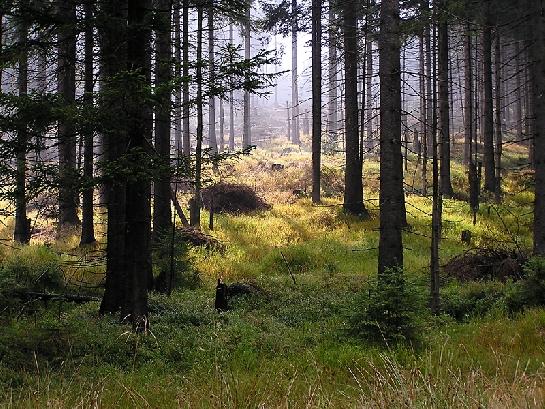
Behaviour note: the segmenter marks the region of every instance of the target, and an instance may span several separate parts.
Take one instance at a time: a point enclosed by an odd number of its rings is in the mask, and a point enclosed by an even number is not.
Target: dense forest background
[[[542,347],[545,321],[545,5],[539,0],[274,1],[222,0],[0,0],[0,312],[4,322],[0,337],[0,404],[9,407],[416,407],[541,407],[545,401],[545,353]]]

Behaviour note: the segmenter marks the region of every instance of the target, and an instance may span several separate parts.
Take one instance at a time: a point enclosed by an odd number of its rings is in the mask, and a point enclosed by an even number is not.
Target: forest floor
[[[150,297],[150,335],[134,334],[115,318],[98,316],[98,301],[77,306],[56,301],[16,303],[0,298],[0,315],[5,316],[0,335],[0,407],[14,408],[131,407],[139,408],[204,407],[230,408],[307,407],[389,407],[489,407],[493,408],[542,407],[545,403],[545,309],[535,308],[511,314],[508,304],[512,281],[488,280],[462,282],[442,274],[443,315],[436,317],[422,311],[418,344],[380,345],[368,343],[351,332],[351,320],[377,271],[378,225],[378,164],[372,159],[365,164],[366,204],[371,216],[364,220],[344,215],[341,208],[342,175],[341,158],[333,156],[324,157],[324,204],[314,207],[304,193],[310,191],[309,153],[272,146],[222,167],[222,173],[211,178],[250,184],[273,208],[248,215],[216,215],[213,231],[204,230],[225,245],[223,249],[191,249],[186,259],[198,273],[199,281],[193,288],[179,288],[169,297],[153,293]],[[475,227],[466,201],[445,199],[443,219],[442,264],[476,246],[527,250],[531,248],[532,195],[529,173],[516,169],[524,162],[525,150],[516,145],[505,146],[504,161],[510,169],[504,181],[504,203],[482,202]],[[76,250],[77,235],[59,242],[46,235],[29,248],[18,250],[2,245],[2,274],[63,267],[68,292],[101,281],[100,249]],[[427,290],[431,221],[431,198],[409,193],[406,199],[409,228],[404,234],[406,276],[425,299]],[[213,309],[215,281],[220,276],[227,282],[250,282],[262,289],[261,294],[237,299],[231,311],[218,313]],[[460,197],[467,196],[467,184],[462,165],[453,164],[453,184]],[[419,177],[411,162],[406,180],[409,192],[420,190]],[[459,240],[463,229],[473,232],[470,246]],[[286,166],[283,170],[272,171],[273,162]],[[9,235],[10,222],[6,219],[5,236]],[[90,288],[87,293],[100,295],[99,290]]]

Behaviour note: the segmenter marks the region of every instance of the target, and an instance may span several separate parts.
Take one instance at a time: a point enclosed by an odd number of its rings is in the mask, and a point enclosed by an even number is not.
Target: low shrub
[[[352,316],[351,327],[354,333],[370,342],[382,344],[410,343],[419,342],[422,325],[427,311],[424,293],[421,287],[406,278],[401,270],[395,269],[388,272],[372,282],[364,289],[356,305],[357,312]]]

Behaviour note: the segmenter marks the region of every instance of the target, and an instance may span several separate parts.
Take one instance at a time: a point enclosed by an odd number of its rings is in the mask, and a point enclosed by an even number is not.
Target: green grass
[[[309,199],[294,200],[290,191],[302,182],[267,171],[269,163],[293,163],[298,171],[309,155],[295,151],[287,156],[274,146],[271,153],[261,152],[234,165],[230,178],[237,181],[266,180],[269,184],[259,192],[275,202],[271,211],[239,216],[217,215],[213,235],[226,245],[225,252],[192,249],[190,258],[201,275],[203,286],[195,290],[176,290],[170,298],[153,294],[150,300],[151,333],[147,336],[134,334],[114,317],[99,317],[97,302],[79,306],[55,303],[45,306],[41,302],[10,306],[0,334],[0,407],[14,408],[129,407],[141,408],[202,407],[225,408],[314,407],[438,407],[542,407],[545,403],[545,310],[534,309],[511,315],[493,308],[459,322],[446,315],[435,318],[424,316],[421,345],[374,346],[352,335],[349,322],[358,306],[358,298],[376,273],[378,251],[377,162],[366,162],[366,201],[371,217],[365,221],[342,214],[339,197],[326,198],[321,206],[313,206]],[[466,202],[445,200],[441,262],[468,249],[460,243],[461,230],[471,230],[475,246],[490,244],[530,248],[532,193],[523,188],[529,176],[511,171],[504,183],[505,201],[500,206],[491,202],[482,204],[475,227]],[[406,272],[426,293],[428,276],[431,199],[409,194],[407,208],[410,227],[404,234]],[[213,310],[214,283],[218,276],[228,281],[251,280],[264,289],[265,296],[240,299],[232,311],[220,314]],[[62,260],[74,261],[79,255],[73,236],[52,245],[53,250],[73,253]],[[97,266],[76,270],[68,262],[67,278],[96,280]],[[456,190],[465,190],[464,169],[455,163],[452,170]],[[2,253],[3,266],[13,271],[14,250],[5,248]],[[26,250],[36,266],[50,259],[39,256],[41,250]],[[325,158],[332,170],[340,166],[339,158]],[[490,284],[487,293],[503,291],[501,284]],[[509,149],[513,164],[520,155]],[[471,288],[463,287],[459,294],[470,294]]]

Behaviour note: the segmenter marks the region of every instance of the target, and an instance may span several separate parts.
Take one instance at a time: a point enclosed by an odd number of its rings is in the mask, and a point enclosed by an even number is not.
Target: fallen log
[[[42,292],[31,291],[21,290],[15,290],[7,293],[7,295],[27,301],[28,300],[34,300],[32,299],[47,301],[64,301],[78,303],[78,304],[95,301],[100,301],[100,297],[89,296],[74,294],[61,294]]]

